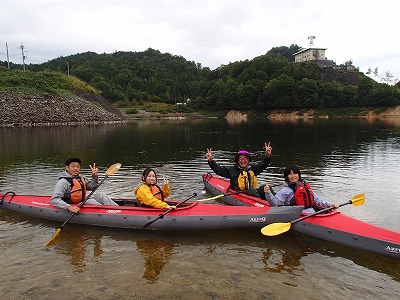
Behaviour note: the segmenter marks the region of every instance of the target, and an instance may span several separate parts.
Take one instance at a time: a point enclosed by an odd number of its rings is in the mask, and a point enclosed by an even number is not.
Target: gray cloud
[[[264,54],[273,47],[297,44],[304,47],[308,46],[308,35],[316,35],[315,46],[328,48],[327,57],[340,64],[350,59],[364,72],[370,67],[390,71],[400,78],[400,63],[397,52],[400,47],[396,31],[400,24],[397,14],[400,4],[399,0],[355,0],[349,1],[307,0],[303,1],[287,0],[276,1],[254,0],[246,1],[224,0],[151,0],[116,0],[112,1],[96,0],[37,0],[30,2],[23,0],[14,0],[3,3],[0,12],[0,46],[0,60],[6,60],[6,41],[9,47],[10,60],[17,63],[22,63],[21,42],[25,45],[26,63],[39,63],[59,57],[89,51],[100,53],[111,53],[115,51],[142,51],[151,48],[181,56],[213,69],[230,62],[248,59]]]

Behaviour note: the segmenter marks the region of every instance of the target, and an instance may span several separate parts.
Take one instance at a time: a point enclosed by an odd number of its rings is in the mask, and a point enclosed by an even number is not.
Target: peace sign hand
[[[92,175],[93,178],[97,178],[98,176],[98,172],[99,172],[98,168],[97,168],[95,163],[94,162],[92,167],[92,165],[89,165],[90,169],[91,169]]]
[[[270,158],[269,157],[271,156],[272,152],[272,148],[270,144],[270,142],[268,142],[268,145],[265,141],[265,145],[266,157]]]

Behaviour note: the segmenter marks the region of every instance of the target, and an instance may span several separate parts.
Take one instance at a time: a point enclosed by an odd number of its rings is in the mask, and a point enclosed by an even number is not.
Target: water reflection
[[[303,249],[308,249],[307,254],[315,253],[319,253],[325,257],[325,259],[339,257],[343,257],[357,265],[385,274],[397,281],[400,282],[400,260],[396,260],[360,250],[351,248],[331,242],[293,232],[290,234]]]
[[[57,252],[65,255],[69,257],[70,264],[74,267],[74,271],[79,273],[85,271],[86,263],[86,258],[96,257],[100,257],[103,253],[101,245],[102,234],[97,234],[89,233],[83,234],[80,232],[76,233],[71,229],[69,230],[64,230],[62,234],[62,238],[60,237],[49,247],[53,247]]]
[[[281,122],[263,120],[230,125],[225,120],[207,120],[202,121],[143,121],[107,126],[88,126],[45,128],[0,128],[0,192],[13,191],[19,194],[51,194],[66,157],[75,154],[88,164],[96,162],[102,173],[115,162],[121,162],[123,167],[97,190],[113,197],[133,198],[133,188],[138,184],[142,170],[148,166],[155,167],[162,176],[167,175],[171,178],[172,190],[171,199],[182,200],[203,189],[201,175],[210,171],[205,158],[205,150],[212,146],[217,160],[223,164],[231,164],[238,149],[247,148],[258,160],[263,154],[264,141],[271,141],[273,148],[272,166],[260,175],[260,182],[267,181],[278,187],[283,181],[282,169],[291,162],[301,165],[303,176],[325,199],[340,203],[350,200],[354,194],[365,193],[367,201],[360,207],[348,206],[341,208],[342,212],[361,220],[399,232],[398,216],[400,212],[400,186],[396,176],[400,162],[400,128],[380,122],[369,123],[364,120],[324,120]],[[135,287],[147,296],[148,284],[152,284],[152,295],[164,294],[163,287],[175,285],[182,289],[205,289],[204,296],[222,287],[221,294],[234,295],[244,285],[254,299],[259,298],[264,287],[273,291],[276,298],[285,298],[287,290],[274,283],[285,281],[296,286],[296,290],[312,296],[310,289],[310,273],[320,276],[313,286],[322,287],[329,294],[364,291],[364,295],[377,295],[375,281],[385,285],[385,291],[399,294],[400,262],[302,235],[287,234],[277,239],[268,239],[257,231],[244,231],[159,233],[151,231],[132,231],[69,225],[62,233],[54,248],[46,248],[46,255],[42,255],[43,246],[54,233],[59,224],[31,218],[20,214],[0,211],[0,229],[1,249],[8,254],[7,259],[9,280],[32,270],[21,270],[21,261],[32,264],[46,275],[50,268],[62,283],[70,268],[84,278],[98,277],[103,282],[102,270],[107,267],[107,284],[117,289],[108,293],[111,299],[124,283],[129,291],[134,280],[144,284]],[[357,291],[343,290],[337,278],[358,282]],[[31,279],[30,285],[43,289],[43,276],[25,276]],[[233,277],[240,277],[240,285],[230,281]],[[342,274],[346,268],[354,268],[353,273]],[[23,289],[27,283],[12,281]],[[63,289],[75,287],[79,282],[74,282]],[[82,284],[85,289],[94,289],[91,285]],[[166,276],[166,269],[177,277]],[[127,278],[126,273],[132,275],[122,283],[121,277]],[[139,275],[131,271],[139,269]],[[192,284],[194,279],[201,283]]]
[[[263,256],[262,260],[265,265],[264,269],[266,272],[277,273],[288,273],[292,275],[297,276],[295,272],[301,264],[301,257],[305,255],[305,252],[300,248],[287,249],[275,248],[267,248],[262,250]]]
[[[171,260],[173,253],[174,243],[160,240],[137,240],[136,243],[137,248],[143,257],[145,270],[143,276],[149,283],[155,283],[165,265]]]
[[[36,163],[41,163],[45,162],[57,166],[73,153],[80,157],[84,161],[92,161],[93,154],[100,149],[102,149],[103,143],[121,129],[121,124],[107,126],[97,125],[90,126],[52,127],[12,128],[0,128],[0,139],[1,143],[0,158],[0,166],[2,167],[8,164],[16,165],[20,163],[24,164],[33,162]],[[89,138],[94,136],[97,138]]]

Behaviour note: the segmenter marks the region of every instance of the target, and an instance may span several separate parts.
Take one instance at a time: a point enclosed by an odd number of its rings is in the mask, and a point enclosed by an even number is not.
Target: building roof
[[[292,55],[296,55],[300,53],[304,52],[308,50],[327,50],[327,48],[318,48],[315,47],[311,48],[303,48],[297,52]]]

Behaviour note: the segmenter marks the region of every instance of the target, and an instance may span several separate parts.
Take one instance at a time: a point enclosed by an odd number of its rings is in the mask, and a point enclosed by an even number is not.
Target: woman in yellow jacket
[[[155,171],[150,168],[146,168],[143,172],[141,180],[141,184],[134,190],[135,195],[142,205],[157,208],[167,208],[165,209],[175,208],[175,206],[171,206],[166,203],[165,200],[171,193],[171,189],[169,183],[169,179],[166,177],[164,180],[163,186],[161,188],[157,183],[157,176]]]

